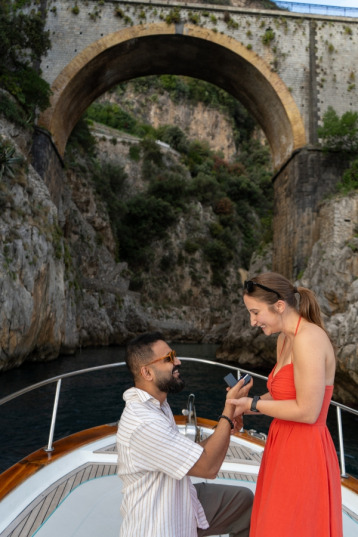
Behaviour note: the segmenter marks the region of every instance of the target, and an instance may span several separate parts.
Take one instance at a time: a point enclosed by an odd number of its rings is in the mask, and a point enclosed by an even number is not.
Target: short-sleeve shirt
[[[200,457],[203,451],[202,447],[180,433],[167,400],[161,405],[159,401],[146,392],[137,388],[131,388],[124,393],[123,397],[127,404],[119,422],[117,434],[118,462],[118,474],[123,482],[123,500],[121,505],[122,523],[120,537],[197,537],[197,527],[205,529],[209,527],[203,508],[197,497],[196,490],[187,474]]]

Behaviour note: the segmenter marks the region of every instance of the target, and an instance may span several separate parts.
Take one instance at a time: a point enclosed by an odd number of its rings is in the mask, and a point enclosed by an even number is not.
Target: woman
[[[269,376],[267,384],[269,392],[263,395],[230,400],[236,407],[235,415],[258,412],[275,418],[271,424],[259,474],[252,513],[250,537],[342,537],[341,491],[339,466],[334,446],[326,425],[326,418],[333,389],[336,363],[334,348],[324,328],[319,306],[313,292],[303,287],[296,288],[284,277],[275,273],[264,273],[244,283],[244,301],[250,315],[251,325],[262,329],[266,336],[279,333],[277,344],[277,362]],[[296,307],[296,295],[299,299]]]

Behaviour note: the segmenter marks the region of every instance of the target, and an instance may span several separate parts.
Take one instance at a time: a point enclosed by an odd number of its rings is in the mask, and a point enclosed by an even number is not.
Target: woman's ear
[[[286,305],[285,301],[280,299],[274,305],[274,307],[277,312],[277,313],[281,314],[285,311]]]

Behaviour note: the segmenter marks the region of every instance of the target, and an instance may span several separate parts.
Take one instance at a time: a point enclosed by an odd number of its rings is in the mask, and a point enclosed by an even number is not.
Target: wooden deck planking
[[[53,504],[53,499],[57,490],[55,489],[44,495],[44,498],[40,502],[40,509],[36,518],[36,522],[34,520],[31,526],[30,529],[34,526],[38,527],[53,511],[57,506]],[[30,533],[26,532],[26,526],[24,529],[24,534],[29,534],[33,533],[33,531]],[[29,521],[30,524],[30,518]]]
[[[252,482],[256,482],[257,478],[257,476],[250,474],[241,473],[224,471],[219,471],[218,476],[219,478],[235,480],[247,481]]]
[[[65,482],[65,487],[63,493],[63,498],[65,498],[71,491],[72,490],[76,475],[71,475]]]
[[[235,462],[245,464],[252,464],[259,465],[262,457],[262,453],[255,452],[250,449],[243,446],[230,445],[225,459],[226,462]]]
[[[83,469],[79,471],[75,474],[75,480],[74,478],[73,484],[71,490],[72,490],[82,483],[83,478],[84,474],[84,469]]]
[[[63,500],[65,496],[64,493],[65,488],[66,484],[65,482],[61,483],[60,483],[58,487],[56,489],[55,494],[53,500],[54,505],[57,507]]]
[[[94,451],[94,453],[102,453],[115,452],[116,454],[117,450],[116,443],[114,443],[104,448]]]
[[[116,464],[110,464],[106,465],[94,463],[90,463],[77,469],[73,472],[65,476],[42,493],[21,513],[14,522],[10,524],[6,530],[0,534],[0,537],[27,537],[31,536],[74,488],[87,481],[103,475],[116,475]]]
[[[26,525],[29,515],[23,520],[22,520],[20,524],[16,527],[15,528],[13,532],[9,534],[12,537],[19,537],[21,534],[23,530]],[[5,534],[6,536],[6,533]]]

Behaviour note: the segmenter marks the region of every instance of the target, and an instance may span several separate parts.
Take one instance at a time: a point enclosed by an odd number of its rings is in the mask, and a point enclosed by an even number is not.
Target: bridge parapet
[[[93,0],[79,1],[75,4],[68,0],[55,0],[48,3],[46,26],[51,36],[52,48],[42,62],[43,77],[52,85],[63,70],[89,47],[92,47],[104,37],[131,29],[133,38],[136,34],[135,28],[141,29],[157,24],[167,24],[169,33],[170,23],[176,23],[176,33],[180,25],[184,36],[188,25],[195,26],[207,32],[208,41],[220,35],[235,41],[266,64],[271,73],[277,74],[282,83],[290,93],[303,119],[307,142],[313,143],[317,142],[317,128],[327,107],[332,106],[340,115],[357,107],[358,85],[355,81],[358,76],[358,55],[351,53],[358,43],[358,20],[349,18],[300,14],[282,11],[257,10],[205,4],[186,4],[174,2],[156,2],[133,0],[122,2],[114,0]],[[250,95],[242,96],[245,105],[250,109]],[[216,60],[215,53],[211,60],[214,66]],[[221,80],[212,81],[220,86]],[[148,74],[138,72],[136,76]],[[252,112],[255,117],[254,106]]]
[[[316,144],[318,127],[327,108],[331,105],[338,114],[357,109],[358,95],[358,54],[353,53],[358,43],[358,20],[344,17],[294,14],[290,12],[253,10],[225,6],[142,1],[90,0],[73,2],[68,0],[42,0],[46,5],[46,26],[51,36],[52,48],[41,64],[44,78],[51,84],[53,92],[51,107],[39,118],[39,125],[47,129],[59,153],[63,155],[68,138],[75,124],[92,101],[116,84],[136,77],[157,74],[181,74],[206,80],[228,91],[245,106],[262,127],[270,144],[275,168],[280,171],[275,182],[275,218],[274,233],[276,268],[290,277],[301,269],[319,231],[314,223],[321,196],[329,192],[337,177],[332,175],[318,153],[304,151],[300,157],[297,151]],[[283,218],[278,212],[282,209],[283,191],[290,195]],[[308,188],[301,188],[305,183],[306,167],[309,173]],[[298,240],[292,241],[293,225]],[[41,162],[43,177],[47,173]],[[279,253],[285,251],[285,260]]]

